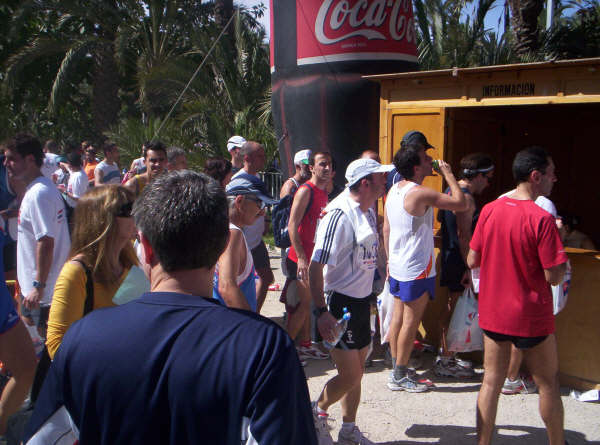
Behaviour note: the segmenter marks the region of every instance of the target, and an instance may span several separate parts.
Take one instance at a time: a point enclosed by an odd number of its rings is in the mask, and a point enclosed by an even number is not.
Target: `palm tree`
[[[239,7],[230,29],[230,40],[221,40],[197,77],[190,85],[174,118],[181,124],[183,131],[195,134],[206,155],[226,155],[225,143],[232,134],[242,134],[247,138],[258,140],[264,143],[268,154],[273,155],[275,151],[274,134],[269,124],[260,119],[261,111],[259,105],[264,99],[270,85],[268,51],[264,44],[264,29],[259,25],[253,12]],[[213,21],[190,35],[191,49],[169,63],[148,72],[145,83],[146,89],[145,95],[154,110],[170,108],[222,30]]]
[[[508,4],[511,12],[511,25],[514,36],[514,48],[517,54],[521,56],[536,52],[539,47],[539,36],[538,19],[544,7],[545,0],[508,0]]]
[[[454,67],[462,67],[486,65],[491,63],[507,63],[511,56],[511,52],[507,50],[507,44],[504,36],[500,40],[490,31],[486,30],[484,26],[485,18],[494,5],[495,0],[477,0],[472,14],[465,14],[465,3],[458,0],[414,0],[415,10],[415,15],[417,22],[417,39],[419,55],[419,62],[421,69],[434,69]]]
[[[16,85],[22,71],[41,59],[51,56],[61,57],[60,66],[55,76],[49,101],[49,111],[54,112],[83,79],[87,79],[92,87],[91,102],[91,110],[96,131],[101,132],[117,119],[120,108],[119,89],[120,83],[118,66],[115,59],[115,46],[122,22],[139,16],[144,12],[136,1],[100,0],[38,0],[26,3],[21,10],[21,16],[36,14],[41,16],[46,28],[41,30],[28,44],[9,59],[6,80],[9,85]]]

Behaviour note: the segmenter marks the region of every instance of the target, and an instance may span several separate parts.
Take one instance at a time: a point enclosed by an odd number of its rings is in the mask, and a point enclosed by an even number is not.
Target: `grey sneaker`
[[[334,443],[331,435],[329,426],[327,422],[328,420],[328,415],[320,415],[317,413],[316,404],[318,402],[312,402],[313,421],[314,421],[318,442],[319,445],[333,445]]]
[[[465,378],[469,378],[474,376],[474,371],[470,368],[466,368],[458,364],[455,360],[438,357],[434,366],[434,374],[438,376],[445,377]]]
[[[505,380],[502,390],[501,389],[502,394],[508,395],[519,394],[532,394],[537,392],[537,387],[533,380],[529,377],[520,376],[515,380],[511,380],[507,377]]]
[[[376,445],[364,436],[357,426],[354,426],[353,430],[347,431],[342,428],[339,432],[337,445]]]
[[[393,376],[390,380],[387,385],[390,390],[395,391],[404,391],[413,393],[417,393],[424,392],[428,391],[428,386],[425,384],[417,382],[411,375],[407,375],[398,380],[396,380]]]

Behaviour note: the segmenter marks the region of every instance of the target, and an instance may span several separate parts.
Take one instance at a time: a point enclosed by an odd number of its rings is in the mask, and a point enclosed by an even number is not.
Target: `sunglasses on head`
[[[120,207],[115,214],[116,216],[121,217],[131,217],[132,215],[132,210],[133,202],[127,202]]]

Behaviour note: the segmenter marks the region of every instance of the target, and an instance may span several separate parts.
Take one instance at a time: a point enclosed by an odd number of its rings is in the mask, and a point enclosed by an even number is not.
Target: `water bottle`
[[[336,334],[333,341],[329,342],[324,340],[323,345],[329,350],[335,347],[342,337],[346,330],[348,326],[348,322],[351,318],[351,314],[345,306],[343,309],[343,316],[337,321],[335,329],[336,330]]]

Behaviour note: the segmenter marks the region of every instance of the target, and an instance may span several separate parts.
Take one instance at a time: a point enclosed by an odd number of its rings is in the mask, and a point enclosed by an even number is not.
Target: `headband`
[[[476,169],[463,169],[463,173],[466,175],[475,175],[479,173],[486,173],[491,171],[494,170],[495,166],[493,165],[489,166],[491,167]]]

